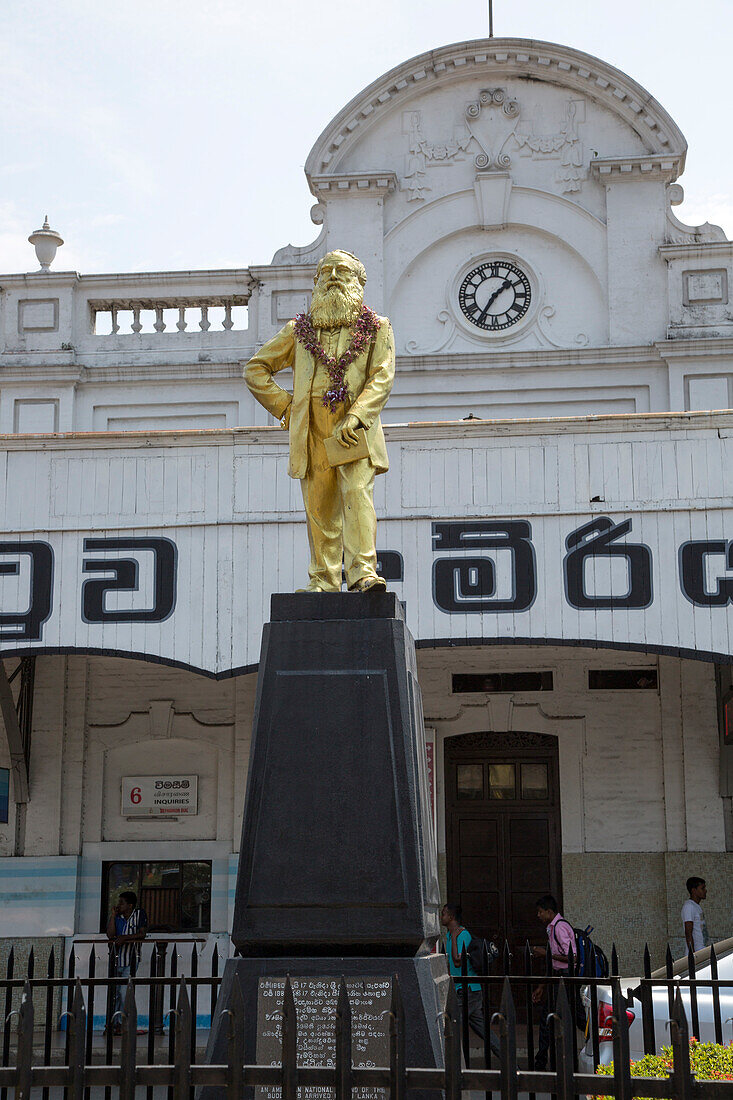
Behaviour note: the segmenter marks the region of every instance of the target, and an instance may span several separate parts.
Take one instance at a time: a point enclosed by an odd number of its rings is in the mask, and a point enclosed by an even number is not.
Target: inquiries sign
[[[122,788],[121,811],[124,816],[196,815],[198,811],[197,800],[197,776],[162,775],[122,777]]]

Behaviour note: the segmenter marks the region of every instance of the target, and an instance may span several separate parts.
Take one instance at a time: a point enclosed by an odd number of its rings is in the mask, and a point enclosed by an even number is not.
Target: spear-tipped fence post
[[[16,1100],[30,1100],[32,1083],[33,1037],[34,1033],[34,1012],[32,992],[29,980],[27,978],[22,993],[19,1014],[15,1096]]]
[[[218,945],[215,941],[211,958],[211,975],[212,979],[218,979],[219,969],[219,958]],[[213,1021],[218,993],[218,983],[214,980],[212,980],[210,987],[210,1016]]]
[[[554,1011],[552,1015],[554,1024],[554,1044],[556,1072],[556,1095],[559,1100],[574,1100],[574,1071],[573,1036],[575,1025],[567,993],[566,981],[561,978],[559,982]]]
[[[81,1100],[84,1094],[85,1056],[85,1044],[87,1033],[87,1013],[83,998],[81,981],[77,978],[75,983],[71,1014],[69,1018],[70,1041],[69,1048],[69,1064],[71,1080],[68,1092],[68,1100]]]
[[[76,955],[72,945],[69,955],[66,992],[66,1012],[65,1035],[65,1049],[64,1056],[66,1066],[70,1065],[70,1031],[69,1022],[71,1019],[72,1005],[74,992],[74,980],[76,965]],[[68,1100],[68,1088],[64,1088],[64,1099]]]
[[[190,987],[191,991],[190,1004],[191,1015],[190,1046],[190,1055],[191,1061],[195,1063],[196,1057],[196,1033],[198,998],[198,986],[195,980],[192,980]],[[198,977],[199,967],[199,956],[196,943],[194,941],[191,957],[191,978],[194,979]]]
[[[483,1017],[484,1021],[488,1021],[490,1017],[490,995],[491,987],[488,982],[481,982],[480,991]],[[482,943],[480,976],[488,977],[491,967],[491,957],[488,942],[484,939]],[[491,1060],[490,1031],[489,1027],[485,1025],[483,1044],[485,1068],[491,1068]],[[491,1095],[487,1092],[485,1100],[491,1100]]]
[[[46,988],[44,1030],[44,1066],[51,1065],[51,1038],[54,990],[53,980],[55,976],[55,949],[52,944],[47,961],[47,976],[49,982]],[[44,1086],[42,1090],[42,1100],[49,1100],[49,1086]]]
[[[461,1100],[461,1045],[458,1002],[455,985],[452,980],[449,985],[444,1014],[445,1082],[445,1100]]]
[[[281,1100],[298,1100],[297,1033],[297,1016],[289,973],[286,977],[283,996],[282,1017],[282,1063],[281,1068],[282,1078],[281,1087],[282,1091]]]
[[[619,974],[619,964],[618,955],[615,943],[612,943],[611,958],[611,963],[610,968],[612,977],[617,977]]]
[[[178,986],[177,978],[178,974],[178,944],[173,942],[170,965],[170,974],[171,980],[168,991],[168,1058],[169,1064],[173,1064],[175,1060],[176,1031],[174,1022],[176,1018],[175,999]],[[173,1099],[173,1088],[169,1085],[167,1095],[169,1100]],[[165,998],[165,989],[161,993],[161,997]]]
[[[653,999],[651,977],[651,959],[648,944],[645,944],[643,960],[643,978],[640,989],[640,999],[642,1011],[642,1024],[644,1048],[644,1054],[654,1055],[656,1051],[655,1027],[653,1009]]]
[[[511,972],[511,966],[512,956],[508,942],[505,938],[503,953],[503,971],[504,975],[509,975]]]
[[[390,1029],[389,1040],[390,1097],[393,1100],[405,1100],[406,1094],[405,1021],[405,1016],[403,1003],[397,975],[393,975],[389,1020]]]
[[[689,1040],[689,1029],[680,990],[678,987],[670,1021],[673,1057],[673,1070],[671,1074],[674,1096],[681,1100],[692,1096],[692,1081],[690,1063]]]
[[[722,1022],[720,1000],[720,990],[717,984],[718,978],[718,964],[717,957],[714,945],[711,945],[710,952],[710,960],[711,978],[714,984],[712,986],[712,995],[715,1035],[715,1042],[721,1046],[723,1042],[722,1033]]]
[[[245,1010],[242,992],[239,982],[234,982],[227,1012],[229,1023],[227,1050],[227,1089],[226,1094],[227,1100],[242,1100],[244,1093],[243,1069],[245,1054]]]
[[[175,1020],[176,1038],[176,1052],[173,1090],[174,1100],[189,1100],[191,1085],[191,1076],[190,1072],[191,1062],[190,1034],[191,1022],[191,1008],[184,976],[180,981]]]
[[[157,955],[154,941],[151,946],[148,962],[148,974],[151,980],[148,984],[147,993],[147,1012],[148,1018],[146,1059],[148,1064],[153,1064],[155,1060],[155,1022],[158,991],[153,980],[157,971]],[[154,1089],[153,1085],[147,1085],[145,1092],[146,1100],[154,1100]],[[138,967],[137,973],[144,957],[144,950],[141,946],[140,954],[137,959]],[[169,1090],[169,1097],[172,1098],[172,1086]]]
[[[461,1029],[463,1053],[466,1067],[470,1067],[470,1045],[468,1011],[468,958],[465,946],[462,949],[460,957],[460,972],[463,980],[460,984],[461,1010]],[[453,944],[451,941],[451,950],[453,950]]]
[[[613,1038],[614,1076],[616,1084],[615,1100],[632,1100],[632,1089],[630,1069],[629,1024],[626,1008],[626,1001],[622,994],[619,980],[615,979],[612,984]]]
[[[2,1052],[2,1067],[7,1067],[9,1063],[12,999],[13,988],[10,983],[13,977],[14,969],[14,947],[10,948],[6,964],[6,979],[8,983],[5,990],[4,1017]],[[3,1086],[0,1090],[0,1100],[7,1100],[7,1087]]]
[[[119,1100],[135,1100],[135,1084],[137,1049],[137,1022],[138,1018],[134,987],[132,981],[128,979],[121,1021],[120,1073]]]
[[[92,1061],[93,1037],[93,1022],[95,991],[93,980],[96,974],[96,954],[95,945],[92,946],[89,958],[87,992],[86,1025],[86,1060],[89,1065]],[[91,1090],[87,1089],[85,1093],[86,1100],[89,1100]]]
[[[501,1094],[502,1100],[517,1100],[518,1093],[517,1074],[516,1027],[516,1012],[509,977],[506,975],[503,986],[500,1012],[492,1016],[492,1025],[495,1019],[500,1025],[500,1048]]]
[[[669,943],[667,945],[665,959],[666,975],[668,999],[668,1008],[669,1018],[671,1021],[674,1011],[674,987],[673,983],[674,969],[673,957]]]
[[[117,986],[114,980],[116,973],[116,949],[113,941],[109,941],[108,945],[107,970],[107,979],[105,1004],[106,1064],[112,1064],[113,1042],[113,1035],[119,1020],[113,1019],[115,1007],[117,1000]],[[104,1093],[105,1100],[111,1100],[111,1087],[106,1085]]]
[[[592,979],[589,985],[590,1004],[588,1025],[591,1037],[593,1054],[594,1070],[598,1067],[600,1060],[600,1047],[598,1023],[598,989],[596,980],[598,975],[598,957],[595,945],[593,945],[591,953],[591,965],[590,974]]]
[[[567,995],[574,1023],[576,1019],[576,1010],[579,993],[578,988],[575,982],[571,980],[567,984]],[[576,956],[573,947],[574,938],[568,946],[568,956],[567,977],[573,979],[576,975]],[[576,1028],[574,1025],[571,1032],[574,1064],[577,1060],[577,1035]]]
[[[35,973],[35,955],[34,948],[35,947],[31,946],[28,958],[27,969],[27,976],[28,980],[33,980]]]
[[[525,1007],[527,1026],[527,1064],[530,1071],[534,1071],[535,1061],[534,1024],[534,1004],[532,998],[532,983],[528,981],[524,983],[525,1001]],[[524,967],[526,976],[530,977],[533,972],[533,962],[534,958],[531,946],[526,940],[524,952]],[[534,1094],[530,1094],[530,1100],[534,1100]]]
[[[695,983],[696,973],[696,966],[693,947],[691,945],[688,949],[688,977],[692,983],[690,986],[690,1002],[692,1035],[699,1040],[700,1031],[698,1007],[697,988]]]

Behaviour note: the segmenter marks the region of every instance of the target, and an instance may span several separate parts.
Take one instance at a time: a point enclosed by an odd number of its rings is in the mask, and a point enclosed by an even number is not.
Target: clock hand
[[[487,316],[489,308],[501,293],[505,290],[511,288],[512,284],[508,279],[505,279],[501,285],[495,290],[488,300],[485,307],[482,310],[478,318],[479,322],[483,322]]]

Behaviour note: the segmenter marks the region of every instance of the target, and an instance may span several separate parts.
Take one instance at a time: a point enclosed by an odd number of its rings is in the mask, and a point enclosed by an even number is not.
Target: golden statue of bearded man
[[[388,470],[387,452],[379,415],[387,400],[394,381],[395,355],[393,334],[389,319],[375,315],[363,302],[366,274],[363,264],[350,252],[339,250],[328,253],[317,266],[310,312],[291,320],[248,362],[243,376],[254,397],[290,432],[289,475],[301,481],[310,550],[308,592],[339,592],[342,586],[342,561],[349,591],[361,592],[387,586],[376,570],[376,518],[373,501],[374,475]],[[351,448],[363,458],[340,453],[334,466],[329,459],[324,441],[332,436],[337,442],[337,450]],[[278,371],[293,367],[293,394],[279,386],[272,378]]]

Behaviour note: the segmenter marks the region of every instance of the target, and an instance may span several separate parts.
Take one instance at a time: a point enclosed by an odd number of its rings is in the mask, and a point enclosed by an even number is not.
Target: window
[[[526,800],[548,800],[549,794],[548,767],[546,763],[521,763],[521,799]]]
[[[457,797],[461,799],[483,799],[484,795],[483,764],[460,764],[456,766]]]
[[[635,669],[606,669],[588,670],[588,685],[590,690],[621,690],[644,689],[656,690],[658,685],[657,668],[639,668]]]
[[[491,799],[516,799],[516,769],[514,764],[497,763],[489,765],[489,773],[490,795]]]
[[[0,823],[8,823],[9,817],[9,769],[5,768],[0,768]]]
[[[522,671],[524,672],[476,673],[453,674],[452,679],[452,693],[505,693],[527,691],[553,691],[553,675],[551,671]]]
[[[131,889],[138,895],[138,903],[145,911],[148,917],[150,931],[167,932],[195,932],[210,931],[211,886],[211,861],[176,861],[122,862],[103,863],[101,930],[106,928],[108,916],[122,891]]]

